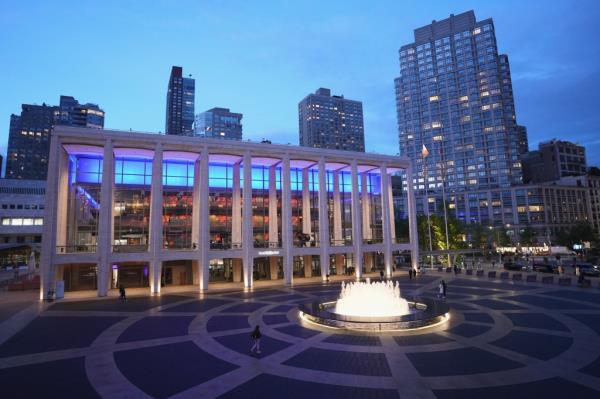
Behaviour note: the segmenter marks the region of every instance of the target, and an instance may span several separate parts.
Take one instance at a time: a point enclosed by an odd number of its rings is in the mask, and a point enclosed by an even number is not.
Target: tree
[[[534,237],[538,234],[537,233],[534,229],[529,226],[526,226],[525,228],[520,231],[520,241],[522,246],[531,246],[536,242]]]
[[[598,241],[598,237],[593,226],[588,222],[579,222],[573,226],[569,229],[560,229],[557,234],[557,243],[571,249],[574,244],[581,244],[585,242],[595,243]]]

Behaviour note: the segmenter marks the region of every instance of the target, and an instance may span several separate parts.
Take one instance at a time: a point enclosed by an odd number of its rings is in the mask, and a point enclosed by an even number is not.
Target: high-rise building
[[[60,96],[60,112],[58,124],[62,125],[82,127],[99,128],[104,128],[104,112],[98,105],[90,103],[80,104],[76,99],[71,96]]]
[[[61,125],[102,129],[104,125],[104,112],[98,105],[89,103],[81,105],[77,100],[69,96],[60,96],[60,106],[22,104],[21,115],[11,115],[7,153],[6,178],[11,179],[46,179],[51,131],[55,125]]]
[[[166,120],[165,130],[166,134],[193,136],[194,111],[195,85],[195,80],[190,77],[182,77],[182,67],[173,66],[171,72],[167,93]]]
[[[313,94],[309,94],[299,104],[299,120],[300,146],[345,150],[365,152],[364,140],[364,129],[362,103],[358,101],[346,99],[342,96],[332,95],[330,89],[320,88]]]
[[[196,115],[194,127],[194,136],[217,138],[232,140],[242,140],[242,122],[243,114],[230,112],[230,109],[217,107]]]
[[[519,154],[523,147],[523,130],[517,127],[508,56],[498,54],[493,20],[487,19],[477,22],[473,10],[441,20],[414,30],[414,42],[400,47],[400,75],[395,81],[400,153],[412,160],[419,189],[441,190],[442,182],[449,191],[476,190],[488,188],[505,187],[523,182]]]
[[[549,141],[540,143],[537,151],[532,151],[522,155],[521,160],[523,167],[523,178],[526,183],[530,182],[534,183],[552,181],[568,176],[577,176],[586,174],[587,170],[587,165],[585,151],[584,147],[571,142],[560,140],[551,140]]]

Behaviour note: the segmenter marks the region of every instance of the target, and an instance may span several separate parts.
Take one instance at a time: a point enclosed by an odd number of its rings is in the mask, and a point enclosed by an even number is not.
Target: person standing
[[[380,270],[380,280],[383,280],[384,278],[384,274],[383,270]]]
[[[442,295],[445,300],[446,297],[446,292],[447,286],[445,280],[442,279],[441,283],[442,287]]]
[[[444,290],[442,282],[440,282],[438,286],[438,298],[442,298],[444,294]]]
[[[256,352],[257,354],[261,354],[260,345],[260,340],[262,335],[260,331],[258,324],[253,331],[251,335],[251,339],[253,340],[253,345],[250,350],[252,352]]]
[[[413,273],[413,269],[411,268],[413,267],[409,268],[408,275],[409,275],[409,279],[412,279]]]
[[[122,283],[119,287],[120,298],[121,302],[126,302],[126,293],[125,288]]]

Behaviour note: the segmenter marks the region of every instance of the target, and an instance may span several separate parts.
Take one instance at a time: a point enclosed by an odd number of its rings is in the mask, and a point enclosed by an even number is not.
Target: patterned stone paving
[[[415,279],[399,278],[404,296],[435,296],[440,278],[447,280],[451,318],[446,324],[409,333],[366,334],[318,327],[298,319],[297,303],[336,296],[340,285],[331,283],[238,292],[198,294],[192,292],[154,297],[134,297],[123,303],[113,298],[62,301],[50,306],[41,306],[30,324],[14,329],[8,316],[0,320],[0,382],[4,397],[119,398],[396,398],[523,398],[546,397],[600,398],[600,290],[433,273]],[[250,353],[250,332],[258,324],[263,332],[261,355]],[[24,305],[15,308],[14,312],[32,311]]]

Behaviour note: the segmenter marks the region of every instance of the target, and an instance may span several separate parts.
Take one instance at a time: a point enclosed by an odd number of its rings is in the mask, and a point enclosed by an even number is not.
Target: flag
[[[426,146],[423,143],[422,152],[422,157],[425,158],[429,155],[429,152]]]

